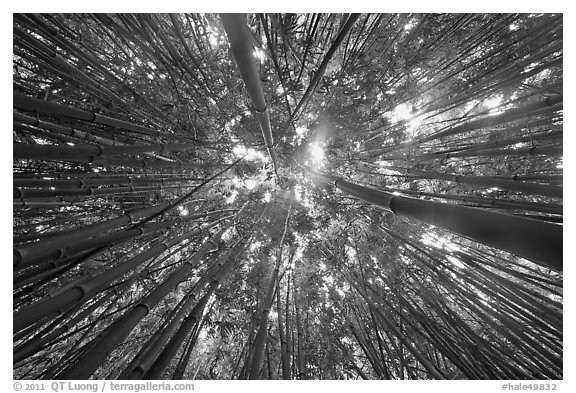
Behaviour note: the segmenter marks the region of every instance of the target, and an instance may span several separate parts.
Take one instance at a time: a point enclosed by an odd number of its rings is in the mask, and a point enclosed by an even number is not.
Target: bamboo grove
[[[563,379],[562,123],[563,21],[557,14],[13,14],[13,371],[15,379]]]

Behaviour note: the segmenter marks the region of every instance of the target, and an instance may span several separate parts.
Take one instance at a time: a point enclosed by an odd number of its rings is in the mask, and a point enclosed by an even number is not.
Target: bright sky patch
[[[249,161],[258,161],[265,162],[268,160],[268,156],[261,152],[252,148],[248,148],[242,145],[238,145],[233,148],[233,153],[238,157],[243,157]]]
[[[313,143],[309,146],[309,150],[311,158],[311,162],[318,165],[322,165],[325,157],[324,149],[316,142],[317,143]]]

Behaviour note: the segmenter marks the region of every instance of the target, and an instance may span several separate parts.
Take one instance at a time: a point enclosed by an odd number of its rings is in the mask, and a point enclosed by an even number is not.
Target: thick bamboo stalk
[[[197,285],[194,285],[191,290],[167,316],[165,316],[161,324],[156,331],[145,344],[143,344],[139,352],[133,358],[129,365],[119,374],[118,379],[139,379],[143,372],[141,362],[145,359],[152,356],[156,356],[166,342],[178,327],[181,322],[182,317],[187,313],[194,302],[198,293]]]
[[[88,188],[107,185],[120,185],[124,184],[133,185],[142,185],[161,184],[166,185],[176,183],[181,183],[185,185],[191,182],[206,180],[204,178],[194,177],[180,177],[176,176],[172,177],[165,177],[137,176],[100,176],[91,178],[89,177],[68,178],[64,177],[58,178],[13,178],[13,187],[30,188],[48,188],[52,187],[73,188]]]
[[[422,262],[434,270],[441,265],[448,269],[458,278],[454,280],[444,275],[438,277],[449,289],[450,296],[458,296],[461,300],[466,302],[465,308],[470,309],[470,298],[469,285],[473,284],[477,290],[487,293],[482,286],[475,284],[476,278],[481,279],[475,271],[469,273],[454,269],[453,265],[445,263],[438,259],[434,259],[433,263],[428,264],[422,255],[427,255],[419,246],[409,239],[404,239],[402,244],[409,244],[420,252],[412,254],[416,261]],[[487,320],[493,328],[508,337],[512,331],[515,336],[523,337],[519,343],[513,335],[508,338],[520,349],[527,340],[523,332],[526,326],[530,326],[530,331],[534,331],[536,320],[528,320],[519,324],[509,317],[515,312],[504,304],[499,307],[501,310],[499,314],[495,312],[492,308],[484,306],[484,304],[480,303],[481,308],[489,311],[490,315]],[[538,350],[532,349],[526,354],[529,358],[534,356],[534,350],[539,354],[546,352],[541,346]],[[500,286],[496,286],[496,290],[503,287],[502,291],[507,291],[506,284]],[[476,313],[481,319],[485,319],[486,315],[481,312]],[[506,328],[502,331],[502,326],[494,323],[497,321],[502,324],[507,324]],[[510,360],[516,362],[522,358],[516,356]],[[487,279],[483,282],[491,285],[491,280]],[[393,233],[389,233],[393,238],[398,236]],[[449,322],[448,326],[455,326],[453,322]],[[489,343],[484,343],[481,347],[487,347]],[[431,298],[428,294],[424,299]],[[505,304],[508,299],[504,297]],[[549,355],[551,359],[556,356]],[[429,258],[434,258],[430,254]],[[463,254],[458,257],[463,258]],[[508,352],[503,352],[507,356]],[[454,356],[458,357],[460,355],[456,354]],[[491,293],[496,294],[493,290]],[[522,300],[519,304],[523,304]],[[514,326],[510,325],[512,322]]]
[[[24,124],[29,124],[35,127],[48,130],[53,132],[99,144],[100,145],[110,147],[116,147],[116,149],[103,149],[102,152],[108,154],[128,154],[143,153],[152,157],[166,161],[173,161],[173,160],[154,153],[153,152],[159,149],[164,152],[188,150],[201,146],[208,146],[219,143],[209,141],[195,140],[191,143],[177,144],[157,144],[134,146],[113,139],[109,139],[69,127],[67,127],[42,120],[14,111],[13,116],[14,120]],[[126,147],[126,150],[119,149],[119,147]],[[98,149],[95,145],[92,149]],[[98,154],[98,150],[93,150]]]
[[[274,148],[274,144],[272,131],[270,123],[269,113],[264,96],[263,90],[261,86],[259,73],[257,69],[252,47],[250,33],[247,26],[245,14],[221,14],[221,20],[229,40],[232,50],[235,59],[245,84],[246,88],[255,108],[260,125],[265,144],[273,164],[276,175],[278,174],[277,167],[277,157]]]
[[[65,231],[49,239],[13,249],[14,257],[14,267],[21,266],[29,266],[39,261],[46,260],[51,255],[58,257],[61,253],[59,250],[73,242],[80,240],[84,240],[98,234],[102,234],[125,225],[129,225],[133,224],[139,220],[160,212],[168,206],[168,204],[163,204],[154,206],[127,213],[117,218],[93,224],[77,229],[73,232]]]
[[[14,92],[13,97],[13,104],[14,108],[25,111],[45,113],[57,117],[68,118],[85,121],[117,128],[141,134],[152,136],[160,136],[164,138],[176,137],[175,136],[151,129],[135,124],[129,122],[100,115],[90,111],[71,107],[22,95]]]
[[[260,314],[259,326],[253,345],[254,346],[253,353],[249,376],[250,379],[259,379],[262,367],[265,341],[267,333],[268,322],[268,318],[273,302],[275,289],[277,289],[279,283],[278,279],[280,267],[282,263],[282,253],[284,237],[287,233],[291,210],[291,205],[286,216],[283,233],[278,246],[279,250],[276,257],[276,262],[272,272]]]
[[[207,318],[203,318],[200,324],[195,329],[192,333],[185,348],[185,350],[172,376],[172,380],[182,380],[185,372],[190,360],[192,352],[193,351],[198,340],[199,335]],[[210,310],[206,313],[209,314]]]
[[[271,296],[273,296],[274,290],[276,287],[278,274],[281,260],[278,258],[271,276],[260,317],[257,333],[253,345],[253,352],[249,375],[249,379],[260,379],[262,370],[263,358],[265,343],[267,332],[267,326],[268,318],[272,302]]]
[[[558,198],[562,198],[564,189],[560,186],[549,185],[537,183],[520,182],[512,180],[495,178],[487,176],[465,175],[460,175],[430,171],[423,171],[410,168],[402,168],[390,167],[389,169],[403,173],[402,172],[419,177],[437,179],[451,181],[461,184],[465,184],[478,185],[488,187],[496,187],[505,190],[519,192],[525,194],[531,194],[548,196]]]
[[[59,248],[51,248],[47,254],[34,256],[14,266],[14,270],[20,270],[30,266],[39,265],[50,263],[56,260],[72,257],[81,252],[100,248],[106,246],[116,245],[143,235],[153,233],[168,228],[181,221],[179,217],[178,219],[171,220],[155,223],[151,223],[136,227],[118,231],[102,235],[97,235],[87,239],[79,240],[72,245]]]
[[[100,299],[79,313],[73,318],[44,336],[39,337],[37,336],[29,340],[15,351],[13,355],[13,362],[16,363],[36,353],[42,349],[54,339],[65,333],[73,326],[80,322],[97,308],[99,307],[115,293],[110,291]]]
[[[290,369],[287,348],[286,338],[282,316],[283,309],[281,303],[281,295],[280,284],[276,293],[276,297],[277,303],[276,303],[278,318],[278,330],[281,348],[281,357],[282,377],[285,381],[290,379]]]
[[[555,156],[562,156],[563,152],[563,146],[550,145],[552,146],[537,146],[514,149],[489,149],[474,151],[468,151],[449,153],[434,153],[417,156],[411,156],[414,158],[418,158],[422,160],[435,159],[440,158],[445,159],[461,157],[504,156],[534,156],[538,155]]]
[[[84,341],[98,325],[98,323],[108,318],[120,310],[111,311],[121,299],[121,290],[128,288],[133,284],[134,279],[131,279],[124,282],[122,286],[115,288],[120,291],[112,301],[106,308],[104,312],[99,314],[95,319],[94,323],[90,324],[80,338],[76,340],[72,346],[68,349],[63,357],[55,364],[41,374],[41,379],[55,379],[57,374],[62,371],[66,362],[77,359],[80,351],[76,351]],[[82,331],[78,329],[78,332]],[[85,346],[81,348],[86,348]]]
[[[13,144],[13,157],[16,159],[28,159],[48,161],[63,161],[81,163],[89,163],[106,166],[115,166],[133,168],[163,168],[167,167],[192,168],[199,168],[204,169],[214,167],[221,167],[228,164],[201,163],[197,163],[148,159],[128,158],[123,159],[114,157],[101,153],[105,149],[109,147],[91,146],[79,146],[73,147],[67,146],[45,145],[39,145],[19,143]],[[108,149],[123,149],[130,148],[129,146],[115,147],[112,146]],[[98,149],[99,153],[93,154]]]
[[[181,242],[209,229],[219,222],[210,224],[201,229],[195,229],[178,236],[174,237],[168,241],[157,244],[127,261],[121,264],[116,265],[110,269],[88,280],[82,278],[67,285],[48,297],[19,310],[14,314],[13,321],[15,331],[19,330],[36,320],[46,316],[62,308],[90,298],[100,290],[118,278],[150,259],[173,247]]]
[[[193,257],[172,273],[158,286],[147,295],[134,307],[120,319],[110,326],[101,334],[97,340],[98,344],[92,347],[85,353],[69,368],[58,376],[62,379],[87,379],[91,376],[107,357],[128,335],[133,330],[140,320],[146,316],[155,305],[178,285],[191,271],[194,266],[201,260],[211,247],[219,241],[222,235],[228,228],[227,225],[217,233],[196,252]]]
[[[414,195],[418,197],[426,196],[451,200],[455,200],[474,203],[485,206],[502,209],[523,210],[529,210],[539,212],[554,214],[563,214],[563,206],[559,204],[532,202],[517,200],[509,200],[490,198],[471,196],[423,192],[407,190],[389,191],[390,192],[399,192],[403,194]]]
[[[399,196],[353,184],[342,179],[315,174],[322,182],[333,185],[343,191],[399,215],[413,218],[419,221],[434,225],[473,239],[482,243],[516,254],[541,265],[562,271],[563,263],[563,234],[562,226],[536,220],[473,208],[430,201],[420,200]]]
[[[293,286],[294,302],[296,314],[296,320],[297,342],[297,359],[298,379],[302,380],[307,378],[306,367],[306,362],[304,352],[304,334],[301,315],[300,304],[298,298],[298,291],[295,276],[292,276],[293,280]]]
[[[289,274],[287,280],[286,298],[285,302],[286,316],[286,328],[285,332],[286,342],[286,350],[288,358],[288,374],[290,380],[294,374],[293,374],[292,370],[293,370],[292,364],[293,354],[292,326],[290,322],[291,316],[291,305],[290,301],[291,281],[291,274]]]
[[[194,326],[198,325],[202,317],[205,308],[209,300],[218,286],[216,281],[199,301],[190,313],[184,320],[182,324],[174,336],[169,342],[153,364],[144,363],[139,366],[138,371],[145,373],[145,379],[161,379],[163,372],[176,354],[178,349],[187,336],[192,333],[191,330]]]
[[[202,290],[205,285],[209,285],[207,291],[181,323],[176,332],[167,342],[165,347],[160,351],[159,347],[155,353],[149,353],[146,358],[140,363],[130,375],[130,379],[160,379],[164,371],[175,355],[184,340],[200,322],[205,308],[209,300],[218,287],[220,283],[230,271],[231,268],[237,260],[236,258],[242,254],[245,248],[243,243],[244,239],[241,239],[223,255],[219,259],[211,269],[203,275],[202,280],[204,285],[196,285],[195,292]]]
[[[103,225],[105,229],[113,229],[117,225],[122,224],[126,219],[130,220],[125,224],[131,224],[129,230],[136,229],[140,226],[179,205],[188,199],[202,188],[240,162],[241,158],[217,173],[204,181],[189,192],[173,201],[156,207],[145,209],[136,213],[131,213],[127,216],[121,217],[116,221],[109,221]],[[33,245],[13,249],[14,266],[30,265],[42,260],[49,258],[57,258],[61,253],[61,248],[64,244],[58,243],[53,239],[48,239]],[[142,214],[147,213],[143,216],[139,216],[144,219],[136,224],[132,223],[131,215],[136,214]],[[82,239],[86,233],[90,233],[103,228],[96,226],[90,226],[82,236],[76,235]],[[58,242],[62,240],[58,238]],[[50,254],[47,257],[46,253]]]

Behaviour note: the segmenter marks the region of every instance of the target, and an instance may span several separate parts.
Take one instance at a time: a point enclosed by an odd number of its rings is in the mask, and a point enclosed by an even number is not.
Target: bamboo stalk
[[[224,227],[207,242],[195,253],[193,258],[186,262],[174,271],[158,286],[147,295],[135,306],[120,319],[106,329],[101,335],[98,344],[89,349],[68,369],[59,375],[59,378],[66,379],[86,379],[90,377],[115,347],[123,341],[134,328],[139,321],[146,316],[155,305],[170,292],[190,273],[192,269],[204,256],[210,247],[218,241],[224,232],[229,228]]]
[[[419,221],[434,225],[471,238],[485,244],[514,253],[541,265],[562,271],[563,262],[562,237],[562,226],[521,217],[508,215],[484,210],[456,205],[451,205],[399,196],[353,184],[342,179],[321,175],[309,170],[316,178],[325,183],[333,185],[343,191],[399,215],[413,218]]]
[[[273,164],[276,175],[278,175],[277,160],[268,110],[261,85],[259,75],[252,52],[251,39],[249,31],[246,22],[246,14],[221,14],[220,17],[229,40],[232,50],[235,59],[245,84],[246,88],[255,108],[265,143],[267,149]]]
[[[181,140],[189,140],[189,138],[165,133],[132,123],[123,120],[112,118],[89,111],[72,107],[62,105],[14,93],[13,96],[13,105],[16,109],[29,112],[36,112],[45,113],[56,117],[69,118],[112,127],[140,134],[151,136],[159,136],[166,138]]]

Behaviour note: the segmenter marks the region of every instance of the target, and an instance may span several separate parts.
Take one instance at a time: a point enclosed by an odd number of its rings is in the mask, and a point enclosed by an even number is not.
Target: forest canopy
[[[563,379],[563,17],[557,14],[13,14],[13,374],[15,379]]]

